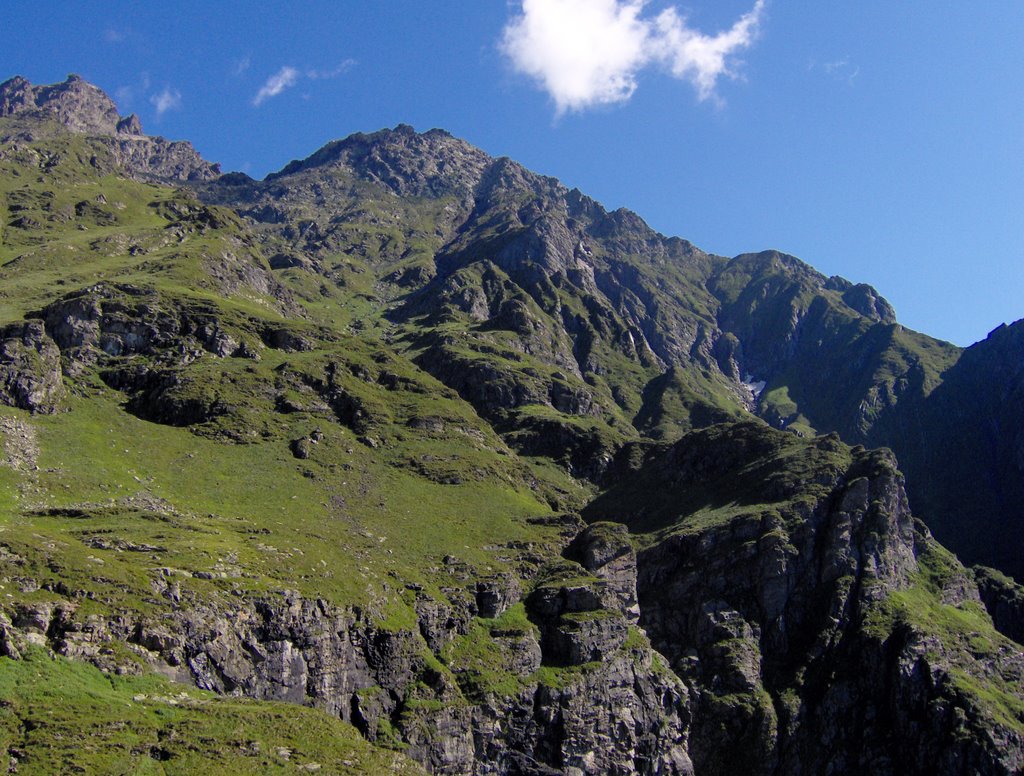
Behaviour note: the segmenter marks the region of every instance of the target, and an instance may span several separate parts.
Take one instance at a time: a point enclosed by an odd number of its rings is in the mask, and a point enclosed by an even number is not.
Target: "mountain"
[[[339,141],[259,182],[234,174],[197,187],[201,199],[233,208],[251,221],[272,264],[319,301],[332,296],[347,310],[352,295],[387,316],[395,338],[424,368],[456,390],[522,451],[563,458],[575,472],[601,485],[602,470],[620,445],[642,438],[670,440],[693,428],[754,413],[774,426],[802,434],[838,432],[848,443],[891,447],[906,465],[910,498],[943,542],[967,558],[1024,579],[1022,473],[1004,457],[999,464],[951,437],[981,428],[985,420],[961,422],[944,408],[921,415],[932,393],[963,355],[962,349],[901,327],[887,301],[868,285],[824,276],[793,257],[771,251],[728,259],[709,255],[683,240],[658,235],[629,211],[606,212],[599,204],[507,159],[494,159],[439,129],[418,136],[407,126]],[[980,481],[990,493],[1008,491],[998,502],[978,493]],[[952,402],[966,406],[973,400],[964,394]]]
[[[405,126],[334,142],[259,182],[239,173],[220,174],[188,145],[147,137],[96,88],[74,79],[42,88],[17,78],[0,85],[0,417],[0,687],[0,741],[13,772],[268,771],[490,773],[1015,773],[1024,767],[1024,661],[1020,586],[997,570],[967,570],[916,515],[1015,574],[1012,552],[984,554],[985,534],[944,511],[957,492],[1006,507],[984,529],[1012,524],[1016,492],[934,472],[935,444],[949,445],[943,471],[1013,478],[1016,326],[966,351],[902,328],[875,289],[819,274],[795,258],[773,251],[727,259],[656,233],[628,210],[609,212],[583,194],[436,130],[420,134]],[[979,433],[958,448],[961,420]]]

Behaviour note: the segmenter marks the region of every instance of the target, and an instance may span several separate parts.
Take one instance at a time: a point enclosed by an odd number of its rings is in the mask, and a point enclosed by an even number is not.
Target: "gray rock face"
[[[175,305],[164,305],[156,293],[133,286],[101,284],[63,298],[47,306],[42,312],[47,333],[59,347],[69,368],[74,369],[76,363],[95,363],[105,357],[117,357],[138,354],[155,355],[171,350],[183,354],[190,350],[206,351],[222,357],[234,355],[239,346],[212,311],[199,308],[185,309]],[[188,362],[188,355],[183,355],[182,361]]]
[[[967,705],[949,678],[968,665],[981,676],[1016,678],[1024,667],[1024,656],[1017,649],[995,653],[981,667],[974,656],[907,622],[890,633],[874,632],[867,624],[885,610],[885,600],[921,583],[918,557],[937,552],[931,539],[911,517],[902,481],[890,454],[875,452],[857,461],[845,472],[812,475],[824,487],[820,496],[761,513],[740,514],[726,523],[677,532],[638,554],[641,625],[689,686],[694,699],[689,751],[698,773],[959,773],[967,761],[980,773],[1014,773],[1024,755],[1019,734],[995,722],[994,738],[977,721],[978,708]],[[942,598],[948,605],[978,604],[977,593],[964,571],[945,571]],[[705,465],[693,471],[676,470],[683,483],[691,477],[711,479],[731,466],[705,448]],[[696,465],[702,454],[695,447],[692,460],[677,452],[676,465]]]
[[[1010,578],[995,570],[983,567],[975,567],[973,570],[980,597],[991,617],[996,628],[1005,635],[1020,644],[1024,644],[1024,587],[1016,583]]]
[[[118,135],[139,136],[144,134],[142,128],[140,118],[135,114],[130,114],[129,116],[119,120],[116,126],[116,132]]]
[[[101,89],[72,74],[65,82],[51,85],[35,86],[18,75],[0,85],[0,118],[9,116],[55,121],[73,132],[96,137],[112,151],[118,165],[131,175],[142,178],[157,180],[201,181],[214,179],[220,175],[219,166],[204,161],[190,143],[146,136],[137,115],[121,118],[112,100]]]
[[[509,656],[508,667],[524,678],[521,691],[509,696],[489,695],[468,704],[449,673],[435,671],[421,633],[377,628],[355,612],[287,593],[279,597],[218,602],[180,599],[179,589],[168,577],[158,592],[177,604],[165,617],[153,619],[134,614],[105,619],[93,615],[78,617],[73,601],[24,606],[11,622],[0,619],[0,651],[17,657],[19,645],[46,643],[58,653],[113,668],[104,645],[114,638],[128,643],[154,668],[175,679],[222,693],[314,705],[355,724],[372,741],[393,729],[406,746],[406,753],[438,774],[575,773],[691,774],[692,770],[686,751],[686,691],[680,681],[658,666],[658,659],[643,641],[623,646],[623,638],[593,640],[585,668],[554,684],[531,679],[542,665],[541,647],[529,632],[497,632],[495,640]],[[447,641],[466,625],[464,618],[449,618]],[[561,643],[544,654],[545,662],[567,655]],[[605,612],[619,623],[624,637],[625,623],[619,614]]]
[[[22,77],[16,76],[0,85],[0,117],[23,114],[42,119],[54,119],[75,133],[111,135],[116,132],[120,118],[113,102],[98,88],[75,75],[69,75],[65,82],[51,85],[34,86]]]
[[[115,137],[103,140],[111,149],[118,164],[132,176],[148,180],[165,181],[205,181],[217,178],[220,174],[220,165],[205,162],[189,141],[170,141],[163,138],[137,135],[119,132]],[[128,129],[142,131],[136,116],[128,118]]]
[[[58,408],[65,394],[60,359],[60,350],[47,334],[41,321],[32,320],[0,328],[0,403],[33,412],[52,413]]]
[[[624,613],[631,624],[637,624],[640,611],[636,591],[637,559],[626,526],[612,523],[596,523],[587,527],[569,544],[564,553],[567,558],[574,560],[602,581],[598,588],[602,606],[607,609]]]
[[[330,143],[305,160],[291,162],[280,171],[268,177],[268,181],[314,169],[347,168],[357,169],[365,180],[382,183],[400,196],[435,197],[453,195],[463,198],[471,193],[483,171],[491,160],[484,152],[442,130],[434,130],[419,135],[409,125],[399,125],[393,130],[384,130],[368,135],[357,133],[343,140]]]
[[[636,590],[635,554],[619,526],[604,525],[585,530],[571,550],[601,576],[588,576],[586,568],[571,561],[558,566],[557,575],[528,597],[527,611],[533,622],[495,620],[518,603],[524,581],[509,575],[465,580],[465,587],[448,589],[444,601],[417,592],[417,630],[384,628],[357,611],[288,592],[254,598],[184,593],[170,568],[153,582],[153,592],[164,605],[162,614],[81,615],[74,600],[53,600],[21,606],[10,621],[0,617],[0,651],[16,658],[28,644],[45,645],[62,655],[87,660],[112,671],[118,666],[108,642],[123,641],[144,663],[172,678],[221,693],[313,705],[353,723],[369,740],[402,745],[405,753],[437,774],[636,774],[688,776],[694,772],[687,750],[690,693],[618,608],[620,596]],[[481,692],[457,670],[438,670],[438,656],[477,623],[488,623],[490,642],[512,684],[507,690]]]

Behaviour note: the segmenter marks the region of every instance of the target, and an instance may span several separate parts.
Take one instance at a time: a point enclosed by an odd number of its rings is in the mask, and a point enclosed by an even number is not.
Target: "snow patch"
[[[764,390],[766,386],[766,381],[762,380],[758,381],[751,375],[749,373],[744,375],[743,379],[741,383],[751,394],[754,399],[758,398]]]

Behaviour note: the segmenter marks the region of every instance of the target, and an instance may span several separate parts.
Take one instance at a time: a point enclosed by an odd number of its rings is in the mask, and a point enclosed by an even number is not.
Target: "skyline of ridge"
[[[633,3],[611,0],[597,4],[609,11],[578,35],[624,30],[623,68],[608,75],[624,86],[604,102],[558,111],[558,96],[511,55],[508,33],[536,4],[475,9],[425,9],[408,2],[342,11],[324,2],[247,14],[234,2],[197,16],[199,5],[179,2],[174,13],[116,3],[95,7],[95,13],[45,15],[35,8],[15,8],[1,33],[0,74],[50,84],[75,71],[109,93],[123,113],[138,112],[148,133],[192,141],[205,158],[259,177],[340,137],[407,122],[418,130],[440,127],[496,156],[506,156],[582,190],[611,209],[626,206],[663,234],[677,235],[721,256],[773,248],[799,257],[827,275],[837,274],[878,287],[907,326],[965,346],[1024,315],[1018,301],[1024,291],[1024,228],[1018,216],[1024,193],[1019,161],[1024,155],[1024,103],[1016,86],[1024,55],[1012,42],[1024,32],[1024,8],[1007,2],[937,13],[919,2],[895,8],[874,2],[856,12],[839,9],[795,9],[781,3],[731,2],[685,9],[668,2]],[[725,40],[721,66],[695,70],[670,52],[669,41],[684,39],[706,46]],[[619,24],[635,5],[635,24]]]

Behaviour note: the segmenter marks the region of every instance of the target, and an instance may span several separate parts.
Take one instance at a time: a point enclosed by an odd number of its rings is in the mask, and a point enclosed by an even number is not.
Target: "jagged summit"
[[[119,166],[132,176],[153,180],[209,180],[220,175],[220,166],[205,161],[188,141],[169,141],[162,137],[145,135],[138,115],[120,116],[115,103],[104,91],[72,73],[63,83],[35,86],[22,76],[15,76],[0,85],[0,117],[41,121],[55,121],[71,132],[97,137],[113,152]]]
[[[72,131],[82,133],[114,135],[118,134],[141,135],[141,127],[137,115],[123,118],[119,115],[115,104],[103,91],[72,73],[64,82],[50,85],[35,86],[22,76],[16,76],[0,85],[0,117],[16,115],[28,115],[40,119],[50,118],[55,119]]]
[[[305,159],[293,161],[278,172],[267,176],[268,182],[311,170],[345,167],[357,172],[364,179],[384,184],[401,196],[466,196],[471,194],[493,159],[480,149],[439,129],[418,134],[410,125],[400,124],[393,129],[384,129],[370,134],[358,133],[329,143]]]

